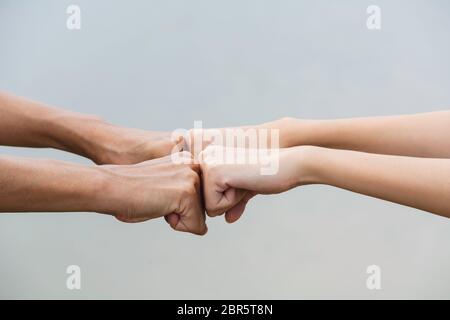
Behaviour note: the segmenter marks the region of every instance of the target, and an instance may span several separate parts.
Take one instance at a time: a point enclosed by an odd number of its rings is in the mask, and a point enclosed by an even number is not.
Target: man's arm
[[[308,184],[325,184],[420,209],[450,218],[450,159],[435,159],[373,154],[353,151],[331,149],[319,147],[303,146],[293,148],[281,149],[279,154],[279,170],[273,175],[261,175],[261,164],[221,164],[214,161],[214,156],[210,161],[206,160],[202,165],[205,195],[205,204],[209,214],[214,216],[226,212],[227,221],[232,222],[238,219],[242,213],[249,198],[256,193],[265,194],[271,194],[283,192],[298,186]],[[202,154],[203,159],[208,159],[209,147]],[[266,164],[270,161],[278,161],[274,158],[261,161]],[[278,157],[275,153],[272,157]]]
[[[58,161],[39,159],[32,159],[1,156],[0,161],[0,212],[107,212],[104,190],[111,187],[106,184],[109,178],[105,172],[94,166],[84,166]]]
[[[134,165],[85,166],[50,160],[9,157],[0,157],[0,212],[95,212],[112,215],[124,222],[139,222],[164,216],[174,230],[203,234],[206,233],[205,214],[200,200],[198,166],[188,163],[192,155],[182,153],[181,156],[186,158],[186,164],[174,164],[169,157],[148,161]]]
[[[142,130],[123,128],[110,124],[95,116],[81,114],[49,106],[12,95],[4,92],[0,92],[0,145],[27,147],[48,147],[63,150],[84,156],[100,164],[130,164],[164,156],[169,154],[178,142],[171,141],[170,133],[160,132],[151,132]]]

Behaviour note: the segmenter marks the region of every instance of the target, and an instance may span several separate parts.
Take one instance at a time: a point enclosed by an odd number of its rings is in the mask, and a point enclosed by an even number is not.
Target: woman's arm
[[[305,157],[304,161],[310,163],[307,171],[312,183],[326,184],[374,197],[405,205],[450,218],[450,159],[442,159],[420,158],[371,154],[369,153],[321,148],[312,148],[302,153],[301,149],[297,152],[296,161],[301,167],[302,157]]]
[[[420,114],[393,116],[361,118],[330,120],[306,120],[287,118],[257,126],[257,128],[272,128],[280,130],[280,147],[290,147],[302,145],[309,145],[374,153],[419,157],[442,158],[450,158],[450,110]]]
[[[0,92],[0,145],[27,147],[49,147],[67,151],[84,156],[100,164],[130,164],[164,156],[169,154],[178,142],[171,141],[170,133],[160,132],[152,132],[141,130],[124,128],[112,125],[94,116],[81,114],[49,106],[12,95],[4,92]]]
[[[215,161],[208,147],[203,154],[204,162],[202,166],[204,180],[205,200],[206,207],[210,215],[217,215],[227,211],[227,221],[232,222],[238,219],[244,210],[245,204],[251,196],[257,193],[267,194],[280,193],[301,185],[310,184],[325,184],[420,209],[450,218],[450,159],[434,159],[372,154],[361,152],[331,149],[319,147],[304,146],[279,150],[279,154],[270,155],[270,159],[260,159],[257,164],[226,164]],[[278,161],[278,171],[272,175],[261,175],[261,162],[267,163]]]
[[[190,130],[189,143],[190,151],[197,154],[210,144],[231,146],[229,137],[245,142],[238,147],[255,148],[262,144],[266,148],[285,148],[304,145],[319,146],[323,147],[383,154],[438,158],[450,158],[450,110],[437,112],[409,115],[329,120],[307,120],[291,118],[286,118],[261,124],[242,127],[198,130]],[[277,135],[272,136],[276,131],[280,138],[274,141]],[[249,138],[255,140],[250,142]]]

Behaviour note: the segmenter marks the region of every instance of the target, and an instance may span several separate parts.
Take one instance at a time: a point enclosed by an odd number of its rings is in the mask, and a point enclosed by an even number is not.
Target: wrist
[[[115,186],[117,183],[116,178],[106,170],[104,170],[101,166],[93,165],[87,167],[87,171],[83,179],[85,181],[81,185],[81,192],[82,192],[84,201],[80,201],[85,205],[82,211],[89,212],[93,212],[105,214],[113,214],[114,210],[113,210],[116,205],[116,195]]]
[[[307,142],[312,139],[310,137],[313,131],[312,128],[315,123],[315,120],[310,120],[298,119],[290,117],[285,117],[271,122],[265,123],[259,126],[261,128],[268,129],[272,129],[279,130],[279,148],[288,148],[296,146],[311,144]]]
[[[333,147],[339,144],[339,140],[346,139],[341,137],[345,132],[347,124],[343,121],[337,120],[322,120],[300,119],[286,117],[269,123],[263,124],[262,127],[269,128],[275,128],[280,130],[280,139],[279,144],[281,148],[288,148],[298,146],[308,146]]]
[[[114,126],[108,123],[102,119],[95,116],[62,111],[49,117],[46,122],[50,138],[54,142],[52,147],[77,154],[88,158],[97,163],[107,163],[106,159],[112,152],[113,145],[112,140]]]
[[[128,210],[126,202],[130,197],[130,193],[134,192],[129,184],[128,180],[122,175],[112,170],[113,166],[103,166],[93,166],[92,168],[95,173],[93,174],[95,181],[93,184],[91,203],[92,204],[89,211],[94,212],[111,215],[115,215],[126,212]]]
[[[292,150],[292,154],[291,159],[295,165],[296,170],[295,174],[298,186],[302,185],[323,183],[321,176],[322,168],[323,156],[326,149],[321,147],[311,146],[300,146],[287,149]]]
[[[52,147],[84,156],[87,156],[90,152],[91,146],[93,142],[92,136],[95,131],[95,127],[103,122],[102,120],[93,116],[74,113],[67,111],[58,111],[50,114],[44,119],[44,127],[49,138],[53,143]]]

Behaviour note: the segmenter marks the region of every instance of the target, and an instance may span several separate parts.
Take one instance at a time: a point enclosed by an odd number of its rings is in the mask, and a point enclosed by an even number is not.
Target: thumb
[[[225,220],[229,223],[233,223],[237,221],[242,215],[245,210],[248,201],[256,195],[256,193],[252,192],[247,192],[241,201],[236,204],[236,205],[226,211],[225,216]]]
[[[204,197],[205,205],[207,213],[210,217],[221,215],[229,209],[233,207],[237,204],[243,199],[247,192],[244,190],[226,186],[222,187],[216,183],[210,183],[206,182],[204,185]]]

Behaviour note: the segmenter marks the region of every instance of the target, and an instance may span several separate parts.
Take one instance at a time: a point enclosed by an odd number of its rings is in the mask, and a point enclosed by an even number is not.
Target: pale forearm
[[[280,128],[280,146],[285,147],[290,147],[302,145],[310,145],[375,153],[397,155],[403,155],[419,157],[450,158],[450,111],[400,116],[361,118],[330,120],[304,120],[289,118],[265,124],[261,127]]]
[[[323,148],[309,147],[298,160],[308,164],[308,178],[313,177],[311,182],[330,185],[378,198],[417,208],[450,218],[450,159],[430,159],[371,154],[367,153]]]
[[[0,157],[0,212],[82,212],[86,211],[95,212],[107,212],[108,201],[104,198],[108,193],[107,174],[98,167],[77,165],[58,161],[9,157]]]

